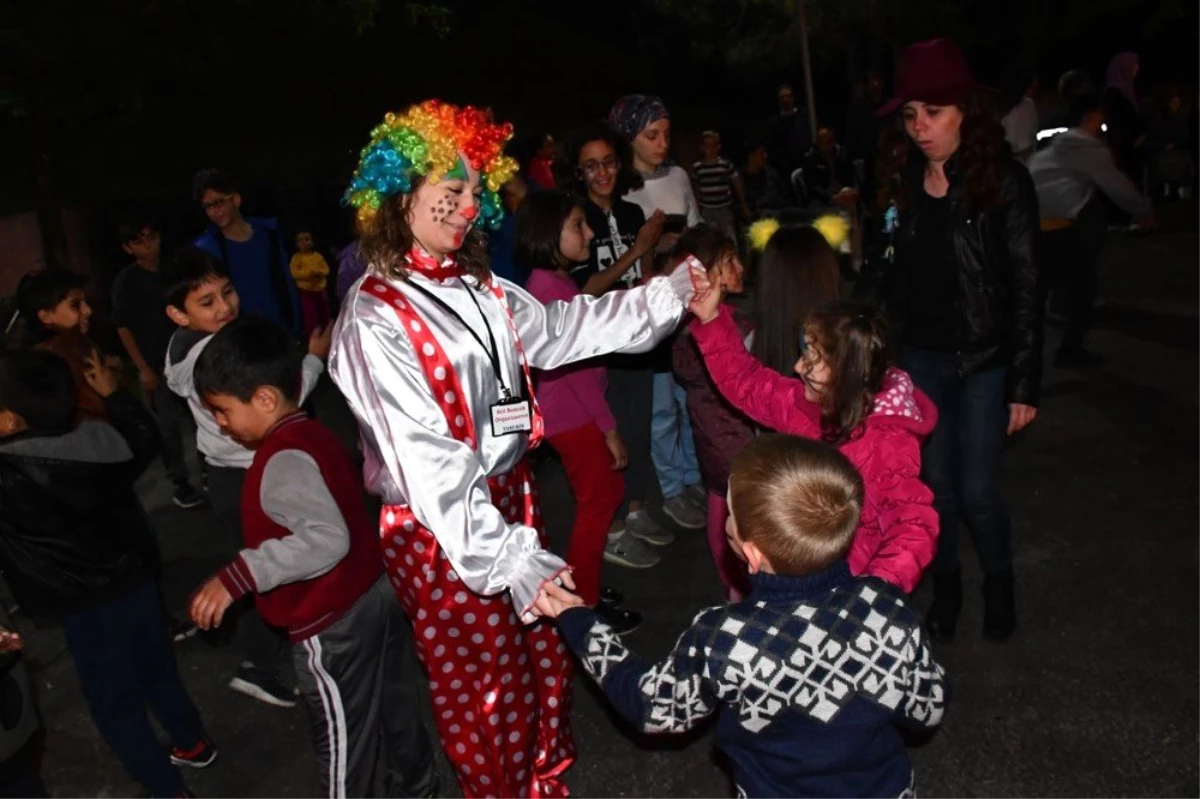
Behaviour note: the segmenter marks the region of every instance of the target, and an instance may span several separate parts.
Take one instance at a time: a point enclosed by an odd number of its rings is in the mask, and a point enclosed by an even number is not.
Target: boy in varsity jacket
[[[383,744],[391,782],[386,795],[427,796],[436,789],[431,748],[419,716],[416,671],[410,630],[385,574],[375,524],[366,513],[361,476],[335,434],[299,410],[302,356],[282,327],[251,317],[233,321],[217,332],[195,362],[195,389],[224,433],[255,452],[242,490],[242,527],[245,549],[198,589],[191,602],[192,619],[204,630],[219,625],[225,611],[237,598],[253,592],[260,615],[270,624],[285,629],[291,639],[298,687],[307,707],[325,789],[330,797],[375,795],[371,783],[379,745]]]

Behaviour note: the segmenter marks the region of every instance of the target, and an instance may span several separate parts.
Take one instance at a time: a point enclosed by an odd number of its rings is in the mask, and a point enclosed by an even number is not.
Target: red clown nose
[[[462,217],[468,221],[472,221],[478,216],[478,207],[473,204],[462,211]]]

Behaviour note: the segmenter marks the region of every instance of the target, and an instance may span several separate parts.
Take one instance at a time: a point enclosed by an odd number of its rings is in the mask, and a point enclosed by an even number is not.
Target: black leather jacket
[[[135,492],[134,482],[158,451],[159,439],[153,417],[137,400],[121,391],[104,400],[111,424],[88,420],[63,436],[17,435],[0,441],[0,566],[22,609],[35,619],[50,618],[115,601],[153,578],[158,566],[157,543],[147,516]]]
[[[945,164],[954,225],[953,240],[959,266],[956,303],[958,336],[952,344],[960,376],[997,366],[1008,367],[1006,401],[1037,406],[1043,361],[1044,305],[1034,251],[1039,228],[1039,211],[1034,185],[1027,169],[1015,160],[1007,161],[1000,201],[994,209],[982,212],[972,211],[955,158]],[[884,221],[872,221],[866,260],[856,293],[880,300],[888,310],[899,342],[902,346],[905,316],[920,311],[924,298],[917,295],[908,276],[922,265],[915,260],[914,227],[920,205],[910,196],[891,233],[881,230]],[[924,164],[920,157],[909,160],[903,180],[909,191],[921,190]]]

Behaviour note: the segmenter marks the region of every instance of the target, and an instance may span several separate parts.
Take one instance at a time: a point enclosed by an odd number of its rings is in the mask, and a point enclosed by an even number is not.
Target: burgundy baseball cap
[[[916,101],[938,105],[950,105],[961,101],[974,90],[982,88],[975,80],[959,45],[948,39],[940,38],[911,45],[900,54],[898,62],[895,95],[876,111],[877,116],[888,116],[908,102]]]

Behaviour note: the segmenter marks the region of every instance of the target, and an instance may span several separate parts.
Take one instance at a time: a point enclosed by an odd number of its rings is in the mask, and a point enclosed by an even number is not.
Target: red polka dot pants
[[[561,776],[574,761],[575,751],[569,724],[572,662],[553,622],[541,621],[531,626],[521,625],[507,593],[491,597],[478,596],[461,582],[434,537],[404,506],[384,506],[381,516],[381,541],[390,580],[414,628],[418,654],[428,674],[434,713],[442,744],[466,797],[564,797],[569,794]],[[542,531],[532,476],[523,462],[506,477],[490,479],[493,501],[510,522],[522,522]]]

